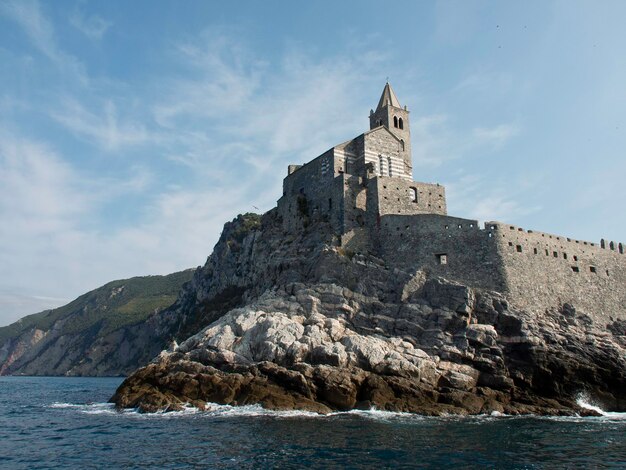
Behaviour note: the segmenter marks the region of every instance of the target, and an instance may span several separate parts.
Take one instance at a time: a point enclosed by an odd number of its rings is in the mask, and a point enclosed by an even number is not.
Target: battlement
[[[533,254],[539,254],[545,252],[546,256],[561,257],[566,260],[571,259],[576,260],[580,254],[592,256],[602,256],[607,252],[612,252],[618,255],[624,255],[624,244],[612,242],[608,243],[602,240],[598,243],[574,239],[558,235],[532,230],[526,230],[517,226],[496,222],[490,222],[492,229],[498,231],[502,238],[507,239],[510,247],[515,246],[516,251],[523,252],[532,250]]]
[[[570,303],[578,308],[605,317],[606,321],[611,316],[626,316],[626,264],[626,257],[619,250],[619,244],[613,244],[614,250],[603,248],[603,243],[599,244],[547,233],[528,230],[509,224],[493,223],[495,237],[499,243],[510,294],[520,305],[531,308],[545,308],[551,304],[556,307],[565,302]]]

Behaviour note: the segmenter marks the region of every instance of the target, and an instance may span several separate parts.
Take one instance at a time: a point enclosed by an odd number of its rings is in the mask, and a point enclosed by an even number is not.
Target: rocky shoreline
[[[569,305],[561,311],[547,312],[540,317],[510,310],[505,300],[496,293],[479,292],[441,279],[426,280],[400,304],[384,303],[330,283],[311,286],[296,283],[283,290],[267,292],[255,303],[235,309],[194,336],[165,352],[125,380],[111,400],[120,408],[136,408],[145,412],[179,410],[189,404],[202,409],[209,403],[236,405],[259,404],[274,411],[296,409],[324,413],[354,409],[375,409],[432,415],[453,414],[488,414],[589,415],[595,412],[577,405],[577,397],[583,392],[608,410],[626,411],[626,364],[623,346],[613,336],[596,329],[589,317],[577,314]]]

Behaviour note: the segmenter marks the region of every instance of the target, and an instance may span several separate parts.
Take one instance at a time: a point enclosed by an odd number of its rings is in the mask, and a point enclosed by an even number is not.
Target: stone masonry
[[[604,321],[617,318],[626,319],[626,260],[623,243],[602,241],[598,244],[530,230],[498,222],[487,222],[481,228],[479,221],[447,216],[445,188],[438,184],[413,182],[409,117],[407,106],[402,107],[391,86],[387,82],[376,109],[370,112],[370,130],[329,150],[304,165],[290,165],[283,183],[283,194],[277,204],[285,232],[300,231],[314,221],[322,220],[330,223],[336,235],[336,242],[348,253],[369,253],[383,259],[386,263],[410,271],[420,271],[464,283],[472,287],[495,290],[506,294],[511,302],[523,308],[540,311],[569,304]]]

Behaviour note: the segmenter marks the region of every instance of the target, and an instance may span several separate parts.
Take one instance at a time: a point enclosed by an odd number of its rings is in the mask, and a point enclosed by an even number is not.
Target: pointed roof
[[[377,111],[385,106],[390,105],[394,107],[401,108],[401,106],[397,97],[390,84],[387,82],[384,88],[376,110]]]

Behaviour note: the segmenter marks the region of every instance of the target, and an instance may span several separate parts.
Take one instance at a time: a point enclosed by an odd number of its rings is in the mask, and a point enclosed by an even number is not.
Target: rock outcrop
[[[299,234],[285,233],[273,210],[260,219],[243,215],[228,225],[206,265],[198,270],[167,314],[178,319],[177,342],[125,380],[112,399],[119,407],[132,407],[145,411],[174,410],[190,404],[203,408],[210,402],[237,405],[257,403],[272,409],[301,409],[322,412],[370,407],[427,414],[527,413],[550,414],[585,413],[576,400],[583,393],[608,410],[626,411],[626,340],[623,322],[615,321],[607,325],[567,304],[559,310],[523,311],[510,304],[502,294],[478,290],[419,271],[409,272],[392,267],[371,254],[344,253],[330,229],[322,223],[303,227]]]

